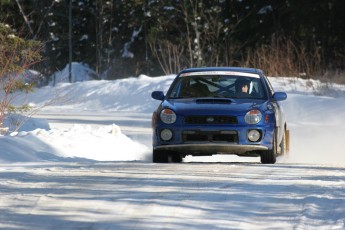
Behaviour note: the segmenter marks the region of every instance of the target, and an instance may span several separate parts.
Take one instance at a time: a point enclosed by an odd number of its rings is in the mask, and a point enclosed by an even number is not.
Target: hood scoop
[[[205,99],[197,99],[196,102],[198,104],[230,104],[233,102],[230,99],[220,98],[221,99],[217,98],[209,98]]]

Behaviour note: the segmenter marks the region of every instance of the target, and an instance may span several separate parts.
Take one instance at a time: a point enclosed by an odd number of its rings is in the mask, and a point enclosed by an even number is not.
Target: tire
[[[286,131],[284,131],[282,140],[279,146],[280,150],[279,155],[285,155],[287,151],[286,150]]]
[[[161,151],[157,150],[153,150],[153,163],[181,163],[182,161],[182,156],[178,153],[177,152]]]
[[[153,154],[152,157],[153,163],[168,163],[169,161],[169,157],[167,153],[162,151],[157,150],[153,150]]]
[[[181,163],[183,158],[182,157],[179,153],[173,153],[169,155],[169,160],[170,158],[171,162],[176,163]]]
[[[280,150],[280,155],[287,155],[289,152],[290,134],[289,130],[285,130],[283,136],[283,138],[279,146],[281,151]]]
[[[273,138],[273,142],[272,149],[266,151],[262,151],[261,154],[261,163],[264,164],[272,164],[276,163],[277,149],[276,136],[276,132],[274,132]]]
[[[286,141],[286,153],[288,154],[290,151],[290,130],[286,129],[285,131]]]

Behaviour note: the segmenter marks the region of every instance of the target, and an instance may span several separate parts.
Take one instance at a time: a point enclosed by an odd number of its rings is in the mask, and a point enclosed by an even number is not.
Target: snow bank
[[[149,154],[150,150],[144,145],[133,141],[122,133],[119,127],[115,125],[109,126],[104,126],[94,130],[91,126],[79,125],[75,125],[68,129],[52,129],[48,130],[39,128],[28,131],[13,132],[9,135],[0,137],[0,143],[1,149],[0,162],[56,161],[83,161],[87,160],[106,161],[146,161],[150,160]],[[31,122],[35,128],[39,123]]]
[[[71,75],[72,79],[71,80],[72,82],[85,81],[93,80],[93,79],[97,78],[97,73],[93,70],[88,67],[88,65],[75,62],[72,62]],[[69,82],[69,65],[67,64],[65,68],[62,70],[54,73],[51,77],[52,81],[51,85],[58,83],[65,82]]]
[[[61,83],[56,85],[55,87],[49,86],[37,89],[35,93],[31,94],[29,98],[25,97],[20,97],[17,99],[17,103],[31,103],[37,107],[41,107],[41,111],[49,111],[53,112],[61,110],[71,112],[94,111],[104,111],[111,112],[118,111],[141,112],[151,112],[155,109],[159,102],[151,99],[151,92],[155,90],[161,90],[166,92],[172,81],[175,76],[150,77],[142,75],[137,78],[130,78],[111,81],[99,80],[71,83]]]

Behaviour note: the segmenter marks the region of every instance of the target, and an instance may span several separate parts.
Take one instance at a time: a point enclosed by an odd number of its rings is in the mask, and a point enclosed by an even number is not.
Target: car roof
[[[199,68],[191,68],[185,69],[180,72],[180,74],[185,73],[195,72],[216,71],[230,71],[247,73],[258,74],[263,74],[262,70],[254,68],[233,67],[201,67]]]

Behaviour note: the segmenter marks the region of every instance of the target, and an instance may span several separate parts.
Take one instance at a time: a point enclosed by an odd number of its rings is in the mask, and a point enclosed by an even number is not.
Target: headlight
[[[261,136],[260,132],[257,130],[250,130],[247,135],[249,141],[254,142],[256,142],[260,140]]]
[[[252,110],[248,112],[247,113],[245,116],[245,122],[249,124],[256,124],[260,122],[262,118],[262,115],[260,111],[258,110]]]
[[[163,122],[167,124],[171,124],[175,122],[176,120],[176,115],[174,111],[170,109],[163,109],[160,114],[160,118],[162,121]]]

